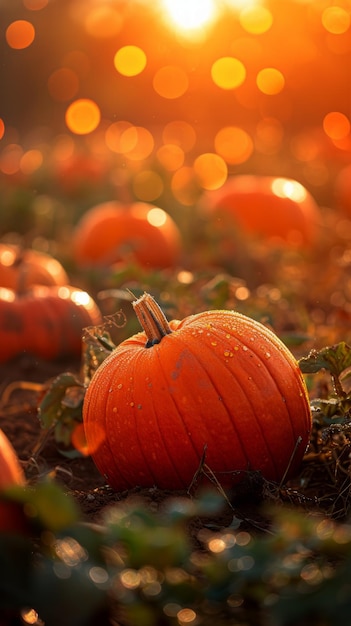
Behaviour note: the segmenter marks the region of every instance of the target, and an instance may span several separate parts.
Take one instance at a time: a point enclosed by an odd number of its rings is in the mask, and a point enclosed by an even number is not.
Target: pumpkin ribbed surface
[[[205,452],[206,463],[221,482],[226,483],[238,480],[237,471],[258,470],[268,479],[280,481],[289,469],[289,476],[297,470],[308,442],[311,426],[311,414],[304,381],[295,358],[273,332],[251,319],[232,311],[209,311],[190,316],[181,321],[172,321],[165,331],[161,320],[147,310],[155,308],[152,303],[136,313],[148,332],[142,332],[121,343],[96,371],[87,390],[83,410],[85,429],[88,447],[99,470],[116,490],[132,487],[157,485],[161,488],[188,488]]]

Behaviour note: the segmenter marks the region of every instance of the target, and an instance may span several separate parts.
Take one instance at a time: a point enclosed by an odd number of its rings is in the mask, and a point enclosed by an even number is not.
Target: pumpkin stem
[[[163,337],[172,332],[168,322],[163,312],[158,304],[150,294],[145,293],[131,304],[132,305],[139,321],[145,332],[147,337],[146,347],[151,347],[160,342]]]

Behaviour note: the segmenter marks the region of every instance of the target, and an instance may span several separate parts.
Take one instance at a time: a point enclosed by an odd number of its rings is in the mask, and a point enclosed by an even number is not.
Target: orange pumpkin
[[[181,249],[181,240],[179,230],[172,218],[162,209],[142,202],[138,202],[127,205],[112,201],[93,206],[81,219],[76,226],[73,238],[73,254],[78,266],[107,266],[119,261],[136,262],[143,266],[153,268],[163,268],[176,264],[179,258]]]
[[[271,243],[281,243],[296,246],[310,246],[316,241],[321,220],[319,207],[305,187],[295,180],[268,176],[241,175],[230,178],[219,190],[206,193],[202,202],[206,215],[219,234],[225,237],[232,231],[236,229],[243,233],[259,237]]]
[[[113,488],[120,490],[140,485],[174,489],[189,487],[203,459],[222,484],[237,482],[248,470],[259,470],[265,478],[278,481],[297,472],[309,439],[311,428],[311,413],[304,380],[294,357],[276,335],[261,324],[234,311],[208,311],[168,323],[159,307],[150,295],[145,294],[132,304],[144,330],[121,343],[95,372],[86,393],[83,408],[83,418],[88,448],[98,468]]]
[[[35,285],[26,293],[18,295],[12,290],[0,288],[0,361],[5,362],[16,356],[26,353],[49,360],[70,356],[80,356],[82,347],[82,329],[88,326],[101,324],[101,314],[95,302],[86,292],[71,286],[47,286]]]
[[[0,490],[3,490],[13,485],[25,485],[25,476],[16,453],[12,445],[2,429],[0,429]]]
[[[23,290],[34,284],[53,285],[65,285],[69,282],[68,277],[61,263],[50,255],[44,253],[33,249],[23,249],[19,246],[5,243],[0,243],[0,287],[4,287],[16,290]]]
[[[25,533],[29,530],[21,504],[11,500],[6,497],[6,490],[13,486],[25,486],[26,482],[25,476],[16,453],[11,443],[1,428],[0,431],[0,532]]]

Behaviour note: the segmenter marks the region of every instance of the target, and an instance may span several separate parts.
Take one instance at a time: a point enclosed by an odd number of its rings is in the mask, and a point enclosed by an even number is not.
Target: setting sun
[[[216,11],[215,3],[211,0],[163,0],[163,2],[168,18],[173,24],[176,27],[184,31],[191,31],[200,29],[212,21],[215,15]]]

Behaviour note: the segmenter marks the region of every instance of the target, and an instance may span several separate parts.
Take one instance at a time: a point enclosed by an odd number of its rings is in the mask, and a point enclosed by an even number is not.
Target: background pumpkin
[[[180,231],[171,217],[160,208],[141,202],[124,205],[118,202],[111,201],[97,205],[88,210],[77,224],[73,237],[73,254],[78,266],[110,265],[118,261],[136,262],[144,266],[152,268],[163,268],[176,264],[179,258],[181,250],[181,242]]]
[[[218,191],[206,192],[201,202],[206,217],[210,219],[211,227],[215,227],[219,234],[225,237],[232,231],[239,228],[240,232],[260,237],[267,241],[281,242],[295,246],[310,246],[317,241],[321,220],[320,209],[311,194],[296,180],[269,176],[249,175],[232,176]]]
[[[48,360],[57,359],[68,356],[80,356],[82,347],[82,329],[88,326],[101,324],[101,314],[94,300],[84,291],[71,286],[45,286],[35,285],[26,293],[18,295],[12,290],[0,288],[0,359],[2,363],[20,354],[27,353]]]
[[[31,249],[24,249],[17,245],[4,243],[0,243],[0,287],[4,287],[15,290],[23,290],[34,284],[51,285],[65,285],[69,283],[67,274],[60,262],[51,256],[42,252]]]
[[[86,393],[83,409],[83,417],[88,447],[99,470],[116,491],[140,485],[175,489],[189,487],[206,451],[206,463],[222,483],[231,483],[240,477],[234,473],[257,469],[268,479],[279,481],[297,471],[309,439],[311,424],[311,413],[303,377],[293,356],[277,337],[261,324],[233,311],[209,311],[168,323],[154,300],[147,293],[132,304],[144,331],[122,342],[95,372]]]

